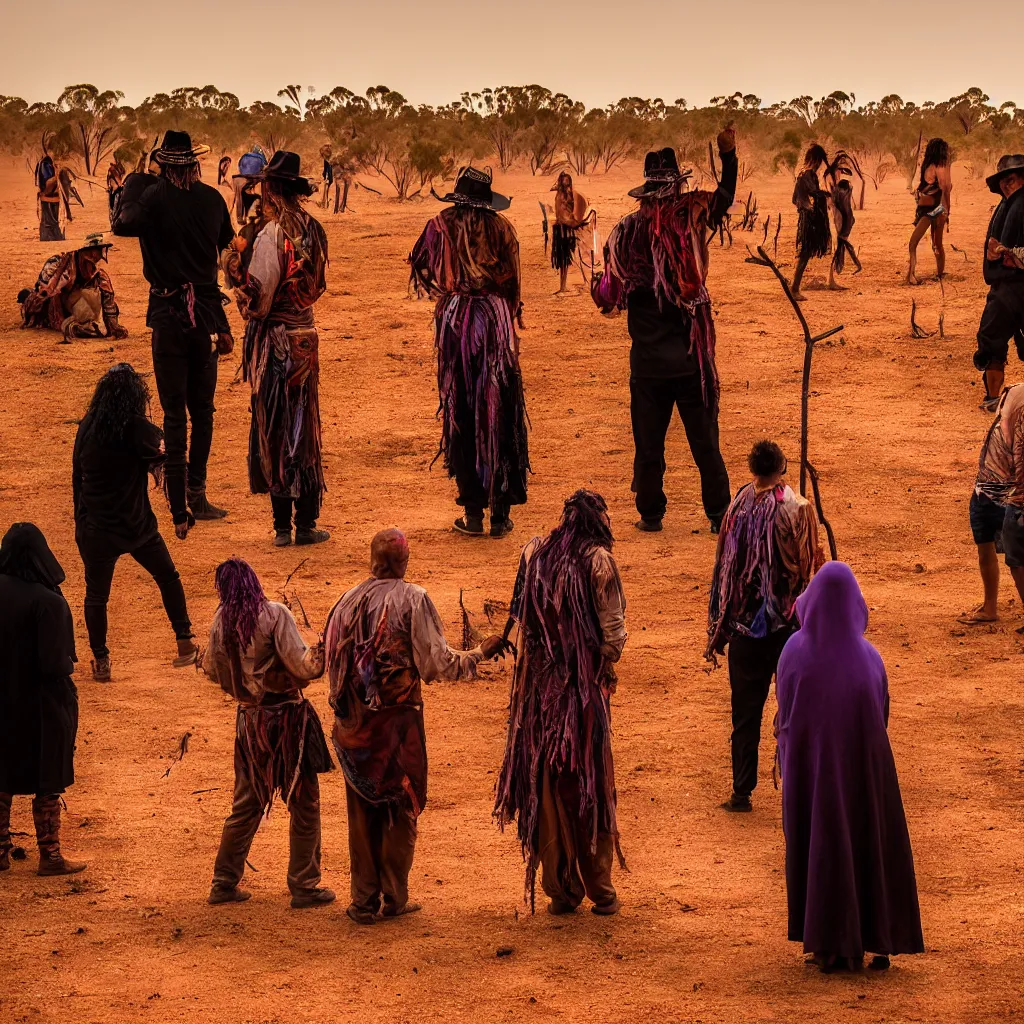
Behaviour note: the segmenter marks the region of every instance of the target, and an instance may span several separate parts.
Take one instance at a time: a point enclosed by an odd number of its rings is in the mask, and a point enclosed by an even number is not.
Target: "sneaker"
[[[207,499],[205,490],[196,492],[189,490],[187,498],[189,508],[196,521],[206,521],[224,518],[228,515],[227,510],[215,506]]]
[[[330,904],[336,900],[335,892],[329,888],[323,888],[317,887],[305,893],[292,896],[290,905],[294,909],[300,909]]]
[[[99,682],[107,682],[111,681],[111,662],[109,656],[96,657],[91,663],[92,669],[93,680]]]
[[[483,520],[483,516],[466,515],[455,520],[452,527],[454,531],[465,535],[474,536],[483,536],[484,532]]]
[[[642,532],[661,532],[663,527],[661,518],[648,518],[644,517],[635,523],[636,529]]]
[[[292,533],[290,529],[286,530],[276,530],[273,542],[274,547],[279,547],[290,546],[292,543]]]
[[[251,893],[236,886],[227,886],[214,883],[208,897],[208,904],[215,905],[244,902],[251,898]]]
[[[721,808],[727,811],[735,813],[744,813],[752,811],[752,804],[749,796],[740,796],[733,793],[728,800],[721,804]]]
[[[490,536],[493,538],[501,538],[511,533],[515,527],[512,518],[506,518],[498,520],[491,519],[490,530]]]
[[[313,528],[297,528],[295,532],[294,541],[295,545],[311,545],[325,542],[330,539],[330,534],[328,530]]]

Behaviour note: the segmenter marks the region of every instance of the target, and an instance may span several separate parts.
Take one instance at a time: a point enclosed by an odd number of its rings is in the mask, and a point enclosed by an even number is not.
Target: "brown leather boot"
[[[61,803],[59,795],[38,795],[33,798],[32,807],[40,858],[39,866],[37,874],[41,876],[56,876],[78,873],[86,869],[87,863],[68,860],[61,855],[59,838],[60,828]]]

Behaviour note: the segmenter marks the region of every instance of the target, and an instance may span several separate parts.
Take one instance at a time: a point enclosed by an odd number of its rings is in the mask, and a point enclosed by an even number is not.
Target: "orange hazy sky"
[[[437,6],[409,0],[310,0],[272,3],[265,0],[186,0],[162,3],[115,0],[51,0],[47,5],[8,0],[0,75],[0,93],[36,100],[54,99],[65,84],[84,82],[124,91],[128,103],[177,86],[211,84],[237,94],[243,102],[275,98],[281,86],[297,82],[323,93],[340,84],[359,92],[381,83],[399,91],[414,103],[446,103],[463,92],[491,85],[540,83],[597,107],[629,94],[704,104],[711,96],[736,91],[756,93],[766,103],[841,89],[864,101],[893,92],[913,101],[941,100],[978,84],[997,102],[1024,99],[1024,84],[1013,48],[1003,45],[1024,30],[1024,3],[994,5],[948,0],[856,0],[817,4],[795,0],[738,0],[732,3],[626,2],[556,3],[527,0],[500,5],[477,0]]]

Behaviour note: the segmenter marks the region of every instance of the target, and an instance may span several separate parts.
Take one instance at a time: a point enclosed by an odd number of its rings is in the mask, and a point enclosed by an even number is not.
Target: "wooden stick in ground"
[[[834,335],[845,328],[841,325],[813,337],[799,303],[795,300],[789,283],[763,247],[758,247],[758,258],[752,261],[770,268],[779,282],[797,317],[804,335],[804,352],[801,399],[800,483],[800,494],[805,497],[808,474],[811,479],[815,505],[819,520],[826,529],[832,560],[837,558],[834,534],[825,516],[821,502],[817,473],[809,463],[808,454],[809,400],[812,362],[814,347],[816,343]]]

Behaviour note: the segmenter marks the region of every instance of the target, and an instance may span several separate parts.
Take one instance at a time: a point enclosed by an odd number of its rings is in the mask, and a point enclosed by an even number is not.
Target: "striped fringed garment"
[[[75,251],[50,256],[44,264],[34,289],[28,294],[22,305],[23,327],[47,327],[60,331],[67,315],[64,311],[62,299],[63,294],[73,288],[77,277],[77,269],[75,263]]]
[[[236,745],[242,757],[246,772],[265,814],[269,813],[275,796],[280,795],[287,808],[303,776],[331,771],[334,767],[319,718],[311,702],[303,698],[297,701],[263,705],[239,704],[236,723]]]
[[[428,222],[410,257],[412,287],[435,298],[435,340],[438,362],[439,417],[442,421],[442,435],[437,458],[442,458],[450,476],[455,476],[454,464],[473,464],[492,506],[525,503],[529,465],[525,400],[518,359],[518,342],[513,322],[521,313],[518,242],[511,224],[493,211],[454,206]]]
[[[604,255],[606,270],[594,286],[594,299],[603,310],[626,309],[630,294],[639,288],[654,291],[660,305],[670,304],[685,310],[691,318],[690,349],[700,368],[705,406],[717,410],[719,397],[719,381],[715,357],[716,337],[710,298],[705,285],[708,262],[706,234],[709,227],[709,210],[715,194],[699,191],[665,199],[642,200],[638,210],[619,221],[608,237]]]
[[[739,491],[728,510],[721,526],[720,548],[714,571],[708,614],[708,642],[704,658],[717,663],[717,655],[723,652],[730,630],[755,638],[762,638],[790,619],[797,595],[782,597],[777,586],[774,530],[775,522],[786,492],[783,484],[759,494],[751,483]]]
[[[542,543],[534,557],[521,563],[512,612],[521,625],[521,655],[511,692],[506,750],[496,789],[494,814],[501,829],[517,818],[517,834],[526,864],[524,893],[534,910],[536,873],[540,864],[539,817],[544,770],[578,776],[580,803],[574,812],[589,829],[591,853],[595,851],[599,832],[613,835],[620,866],[626,866],[619,844],[609,702],[601,684],[606,666],[601,652],[602,636],[592,593],[589,552],[580,552],[570,533],[553,549],[549,540]]]

